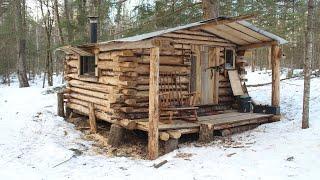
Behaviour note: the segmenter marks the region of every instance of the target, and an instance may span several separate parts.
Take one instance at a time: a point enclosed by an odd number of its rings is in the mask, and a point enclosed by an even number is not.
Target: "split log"
[[[112,86],[98,83],[85,82],[78,80],[74,79],[69,81],[68,80],[68,84],[74,87],[82,88],[84,89],[88,89],[93,91],[97,91],[105,93],[110,93],[108,94],[115,93],[119,92],[119,91],[116,86]]]
[[[67,89],[69,89],[73,92],[79,93],[82,94],[91,96],[97,98],[105,99],[111,101],[116,101],[121,98],[122,95],[120,94],[109,94],[95,91],[89,90],[73,87],[67,87]]]

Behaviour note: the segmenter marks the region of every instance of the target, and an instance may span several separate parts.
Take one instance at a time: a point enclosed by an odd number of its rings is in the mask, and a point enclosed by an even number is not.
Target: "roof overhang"
[[[125,45],[127,49],[128,48],[136,48],[153,47],[154,45],[150,39],[154,39],[159,36],[169,33],[181,30],[198,30],[212,34],[221,38],[227,40],[236,45],[238,49],[250,49],[273,45],[285,44],[287,41],[279,36],[263,30],[246,21],[254,17],[254,15],[243,15],[245,16],[231,17],[220,17],[197,22],[185,25],[167,29],[143,34],[130,37],[113,40],[111,41],[101,42],[94,44],[87,44],[78,47],[93,47],[95,46],[106,47],[105,50],[122,49]]]
[[[55,51],[62,51],[66,53],[67,54],[77,54],[81,56],[93,56],[93,54],[84,50],[83,50],[80,48],[69,46],[64,46],[59,48]]]

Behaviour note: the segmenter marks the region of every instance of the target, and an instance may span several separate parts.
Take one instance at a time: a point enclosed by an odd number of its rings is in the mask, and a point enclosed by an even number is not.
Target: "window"
[[[234,50],[229,49],[225,49],[225,68],[228,69],[233,69],[234,67],[234,58],[235,60],[234,54]]]
[[[95,56],[80,56],[80,75],[90,75],[94,76],[95,74]]]

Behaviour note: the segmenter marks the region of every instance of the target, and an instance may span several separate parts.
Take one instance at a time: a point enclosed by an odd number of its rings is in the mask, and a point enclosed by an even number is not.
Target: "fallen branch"
[[[154,168],[158,168],[167,163],[169,161],[165,160],[157,164],[154,164]]]

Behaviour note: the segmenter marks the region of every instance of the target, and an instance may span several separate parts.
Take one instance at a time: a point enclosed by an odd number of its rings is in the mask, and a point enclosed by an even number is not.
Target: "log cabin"
[[[197,22],[185,25],[135,36],[104,42],[97,42],[97,20],[94,16],[90,18],[91,28],[91,43],[75,46],[64,46],[59,49],[65,52],[64,75],[67,85],[59,104],[66,105],[66,116],[69,117],[71,112],[89,116],[90,124],[94,130],[95,119],[111,123],[111,131],[109,139],[111,144],[117,144],[111,140],[120,136],[116,133],[123,128],[131,130],[138,130],[145,131],[148,135],[148,158],[153,159],[158,158],[159,141],[166,141],[168,151],[177,145],[179,137],[184,134],[198,133],[200,141],[208,142],[213,139],[213,132],[219,132],[224,135],[261,124],[279,119],[280,85],[280,65],[281,51],[279,46],[287,41],[271,33],[265,31],[245,21],[253,17],[249,15],[234,17],[220,17]],[[266,108],[252,108],[252,104],[245,85],[245,67],[247,63],[244,58],[245,51],[262,47],[271,47],[272,75],[272,94],[271,105]],[[270,111],[266,111],[269,107]]]

